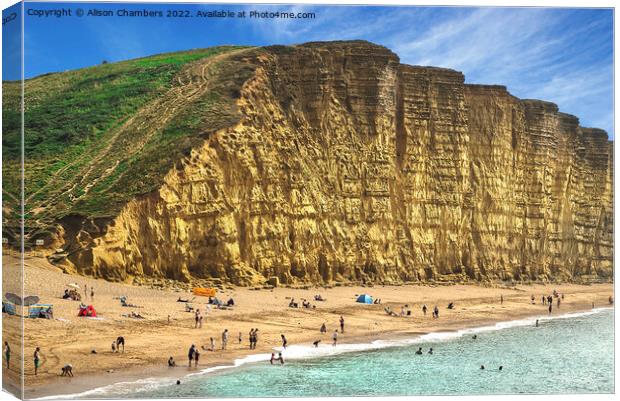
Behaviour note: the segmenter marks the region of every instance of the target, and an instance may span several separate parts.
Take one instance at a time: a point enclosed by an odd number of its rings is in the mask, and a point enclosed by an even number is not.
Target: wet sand
[[[554,289],[566,295],[558,310],[555,302],[553,314],[590,310],[593,302],[598,306],[608,306],[608,298],[613,292],[613,284],[575,285],[571,284],[482,287],[478,285],[413,285],[361,287],[311,287],[307,289],[281,288],[259,291],[237,286],[218,292],[218,299],[225,301],[232,296],[236,306],[230,310],[208,309],[207,298],[197,296],[191,304],[206,314],[202,328],[195,328],[194,314],[183,311],[186,303],[176,302],[179,297],[192,299],[193,295],[187,292],[152,289],[64,274],[41,258],[26,258],[25,287],[27,295],[35,294],[41,297],[41,303],[54,303],[54,320],[25,319],[25,381],[28,398],[57,394],[70,394],[117,382],[157,376],[181,376],[211,366],[232,364],[234,360],[249,354],[270,352],[281,345],[280,335],[285,334],[289,344],[311,345],[316,339],[330,344],[333,331],[338,328],[340,315],[345,318],[345,333],[339,335],[339,343],[358,343],[404,336],[474,327],[547,313],[547,306],[541,304],[541,294],[550,294]],[[75,282],[80,285],[82,297],[84,285],[94,288],[94,300],[89,295],[83,302],[95,306],[99,319],[77,317],[79,302],[61,299],[66,285]],[[217,351],[202,351],[198,368],[187,368],[187,350],[191,344],[208,346],[210,336],[215,339]],[[382,305],[365,305],[354,302],[362,292],[382,300]],[[36,346],[41,347],[42,361],[38,376],[34,376],[32,355]],[[111,353],[111,344],[119,335],[126,338],[125,353]],[[248,333],[251,328],[259,328],[259,341],[256,350],[249,350]],[[388,306],[398,314],[406,303],[411,310],[412,316],[394,317],[386,314],[383,309]],[[303,297],[317,308],[288,308],[291,296],[301,305]],[[60,377],[61,367],[68,363],[73,364],[74,378]],[[221,350],[221,333],[226,327],[230,332],[228,350]],[[5,327],[19,327],[20,318],[4,316]],[[122,307],[117,297],[127,295],[127,302],[141,307],[137,308]],[[2,377],[10,383],[17,379],[16,371],[4,373]],[[170,369],[165,366],[171,355],[180,367]],[[142,315],[146,319],[135,319],[122,316],[133,311]],[[432,319],[431,311],[436,304],[440,310],[440,319]],[[327,301],[314,302],[314,294],[321,294]],[[10,274],[13,264],[8,263],[2,275]],[[328,332],[322,335],[318,329],[325,322]],[[426,317],[421,308],[424,303],[430,308]],[[446,309],[449,302],[455,302],[454,310]],[[242,335],[241,345],[237,339],[239,331]],[[531,303],[530,296],[535,295],[535,304]]]

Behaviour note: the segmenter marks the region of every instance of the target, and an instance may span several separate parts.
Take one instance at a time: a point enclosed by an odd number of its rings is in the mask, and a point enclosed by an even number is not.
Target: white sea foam
[[[284,350],[280,347],[273,348],[275,353],[282,352],[284,360],[294,360],[324,357],[347,353],[367,351],[406,346],[419,343],[439,342],[450,341],[468,335],[505,329],[509,328],[534,325],[537,319],[541,323],[552,320],[574,318],[595,314],[614,308],[596,308],[589,311],[563,314],[559,315],[544,315],[509,321],[499,322],[493,325],[483,326],[455,331],[434,332],[410,338],[390,340],[377,340],[367,343],[339,344],[335,347],[330,344],[321,344],[317,347],[305,345],[291,345]],[[175,385],[177,379],[169,378],[147,378],[134,381],[120,382],[73,394],[58,395],[42,397],[34,400],[45,400],[102,397],[106,395],[112,395],[120,397],[124,394],[149,391],[168,386]],[[219,371],[238,367],[252,363],[270,361],[271,353],[253,354],[237,359],[230,365],[223,365],[206,368],[199,371],[185,375],[184,379],[207,375]]]

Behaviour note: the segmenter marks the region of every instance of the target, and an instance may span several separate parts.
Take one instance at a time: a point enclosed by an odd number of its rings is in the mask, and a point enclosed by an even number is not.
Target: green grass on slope
[[[77,214],[96,217],[113,215],[129,198],[158,188],[164,175],[178,158],[203,139],[198,134],[222,127],[234,120],[234,99],[242,82],[250,76],[251,70],[247,63],[235,62],[218,69],[212,90],[185,109],[180,110],[164,129],[155,133],[141,150],[136,150],[140,139],[149,137],[143,132],[123,132],[120,137],[114,137],[116,130],[143,107],[177,84],[175,77],[188,63],[240,48],[236,47],[216,47],[185,52],[166,54],[61,73],[50,74],[25,81],[25,163],[27,226],[40,227],[68,214]],[[4,90],[3,115],[3,192],[18,193],[20,135],[19,90],[13,90],[14,83],[3,83]],[[88,181],[97,183],[87,191]]]

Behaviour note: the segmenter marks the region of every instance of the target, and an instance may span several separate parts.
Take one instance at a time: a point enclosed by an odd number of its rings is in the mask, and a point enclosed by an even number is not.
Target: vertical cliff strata
[[[613,264],[613,148],[604,131],[580,127],[576,117],[560,113],[554,104],[536,100],[519,100],[500,86],[466,85],[462,73],[447,69],[402,65],[395,54],[383,47],[364,42],[335,42],[255,49],[229,56],[232,61],[250,64],[254,73],[239,88],[237,122],[209,134],[167,173],[160,188],[129,201],[117,215],[101,222],[75,215],[58,223],[57,244],[71,251],[60,263],[79,272],[122,281],[140,275],[180,279],[217,278],[239,284],[257,283],[275,275],[285,283],[345,281],[386,282],[437,280],[577,280],[612,279]]]

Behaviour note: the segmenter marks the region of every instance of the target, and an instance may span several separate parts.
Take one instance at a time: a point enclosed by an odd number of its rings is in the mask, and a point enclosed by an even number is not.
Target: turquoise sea
[[[317,349],[304,346],[293,346],[285,352],[286,364],[271,366],[266,360],[270,355],[256,355],[237,361],[235,368],[223,367],[207,369],[201,373],[183,377],[181,385],[175,385],[176,379],[149,379],[138,382],[118,384],[76,395],[80,398],[237,397],[377,396],[414,395],[539,394],[576,393],[614,393],[614,313],[612,309],[598,309],[593,311],[540,319],[540,326],[535,328],[534,319],[506,322],[491,326],[448,333],[436,333],[406,340],[388,341],[333,347],[325,345]],[[416,355],[417,347],[422,347],[424,355]],[[427,353],[430,347],[434,349],[432,356]]]

